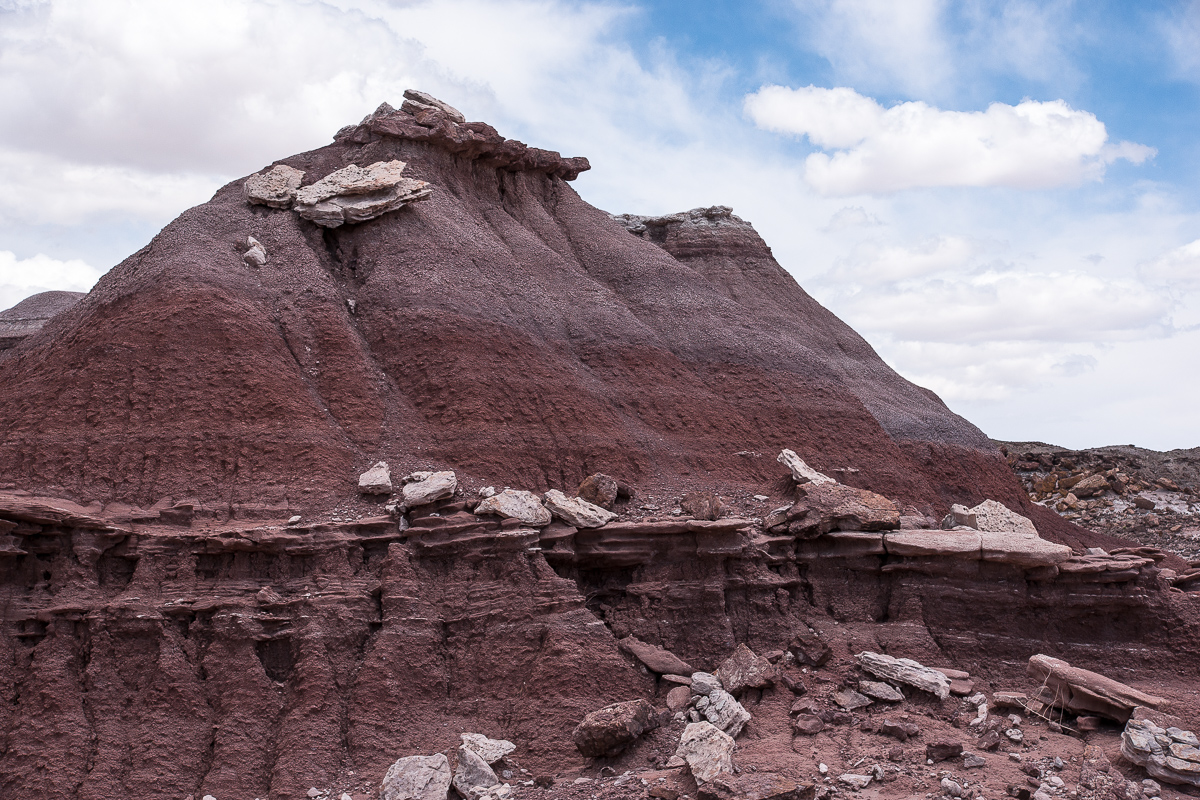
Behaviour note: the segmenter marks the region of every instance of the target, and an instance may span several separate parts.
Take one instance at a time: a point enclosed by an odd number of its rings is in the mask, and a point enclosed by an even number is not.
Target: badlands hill
[[[612,216],[583,202],[569,185],[588,162],[529,147],[416,92],[399,111],[387,105],[322,148],[268,165],[183,214],[74,304],[0,356],[0,797],[286,799],[378,796],[381,779],[399,758],[430,759],[419,792],[395,797],[446,800],[451,770],[473,762],[459,747],[462,733],[510,740],[508,754],[455,791],[467,798],[805,800],[868,785],[875,797],[1031,795],[1029,783],[1080,800],[1146,797],[1116,756],[1131,701],[1171,707],[1193,731],[1200,632],[1191,567],[1176,556],[1084,530],[1032,502],[998,448],[929,392],[907,382],[788,276],[750,225],[720,206],[663,217]],[[694,718],[733,757],[709,781],[701,765],[671,760]],[[1101,700],[1035,671],[1049,655],[1104,673]],[[948,670],[874,680],[890,655]],[[375,494],[359,495],[359,475],[382,460],[392,467]],[[579,502],[585,476],[606,510]],[[506,485],[543,494],[488,496]],[[810,463],[777,463],[785,447]],[[488,504],[527,502],[498,516]]]

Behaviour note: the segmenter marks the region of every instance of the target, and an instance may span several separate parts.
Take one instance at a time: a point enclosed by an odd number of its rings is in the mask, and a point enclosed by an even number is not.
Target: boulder
[[[692,668],[676,656],[663,648],[644,642],[632,636],[628,636],[621,639],[617,643],[620,649],[632,655],[644,664],[648,669],[659,674],[689,674],[693,672]]]
[[[381,460],[359,476],[359,493],[369,495],[386,495],[392,492],[392,485],[389,464]]]
[[[959,504],[955,504],[951,506],[949,513],[943,519],[941,525],[942,529],[949,530],[959,527],[967,527],[978,530],[978,523],[976,515],[968,508]]]
[[[250,176],[243,184],[243,193],[249,203],[284,209],[291,208],[305,173],[286,165],[277,165],[266,171]]]
[[[795,634],[788,647],[798,664],[816,667],[820,667],[829,661],[832,655],[831,649],[818,634],[810,629],[805,628]]]
[[[990,499],[984,501],[970,510],[977,520],[976,528],[982,532],[989,533],[1013,533],[1038,538],[1038,534],[1036,528],[1030,519],[1012,511],[999,502]]]
[[[690,688],[693,693],[699,695],[706,696],[714,691],[724,689],[723,685],[719,678],[709,673],[703,672],[694,672],[691,676]]]
[[[652,705],[643,699],[613,704],[587,714],[574,731],[573,740],[580,753],[587,757],[611,757],[618,754],[644,733],[658,726],[658,721]]]
[[[515,744],[506,740],[495,740],[478,733],[462,733],[461,738],[462,742],[461,747],[471,750],[481,757],[489,765],[493,765],[516,750]]]
[[[477,752],[465,746],[459,747],[457,767],[453,777],[453,786],[463,798],[471,798],[472,790],[487,789],[500,784],[499,780],[495,773],[484,759]]]
[[[448,791],[453,781],[448,760],[445,755],[440,753],[430,756],[412,756],[401,758],[392,764],[384,776],[380,791],[380,800],[446,800]]]
[[[926,667],[913,660],[869,652],[858,653],[857,659],[861,668],[877,677],[894,682],[899,682],[930,693],[943,700],[948,698],[950,693],[949,680],[941,673]]]
[[[1133,503],[1137,508],[1145,510],[1153,510],[1157,507],[1153,500],[1142,495],[1138,495],[1133,499]]]
[[[708,722],[697,722],[687,725],[674,755],[686,763],[694,779],[699,783],[707,783],[721,775],[733,773],[732,754],[735,746],[733,738]]]
[[[1149,775],[1167,783],[1200,787],[1200,741],[1194,733],[1178,726],[1178,720],[1159,714],[1148,708],[1137,707],[1127,723],[1121,737],[1121,754],[1127,760],[1143,767]]]
[[[551,514],[542,504],[539,498],[531,492],[522,490],[506,489],[501,492],[487,497],[476,507],[475,513],[479,515],[490,514],[512,519],[516,519],[531,527],[544,527],[550,524],[552,520]]]
[[[859,682],[859,690],[862,694],[875,699],[890,702],[899,702],[904,700],[903,694],[897,689],[888,684],[874,681],[863,680]]]
[[[935,763],[955,758],[961,755],[963,751],[963,744],[956,742],[933,742],[926,745],[926,759],[934,761]]]
[[[453,496],[457,488],[457,481],[454,471],[432,472],[420,479],[405,483],[401,491],[401,498],[403,505],[407,508],[411,508]]]
[[[771,772],[739,773],[738,775],[720,774],[709,782],[700,785],[698,793],[700,800],[812,800],[815,796],[815,786],[811,783],[801,783],[793,779]]]
[[[413,105],[419,108],[429,108],[436,109],[447,117],[450,121],[460,124],[466,123],[465,116],[455,108],[425,92],[411,89],[404,91],[403,96],[407,102],[402,105],[402,109],[409,110],[405,106]]]
[[[1085,498],[1102,493],[1111,488],[1108,480],[1104,475],[1098,474],[1093,474],[1085,477],[1076,483],[1071,489],[1072,493],[1081,498]]]
[[[722,663],[715,674],[721,682],[725,690],[736,695],[747,688],[764,688],[773,684],[777,674],[776,667],[765,658],[758,656],[743,643],[736,648],[733,654]]]
[[[353,164],[331,173],[318,181],[297,191],[294,209],[301,216],[323,227],[332,228],[348,223],[357,223],[369,220],[413,202],[429,198],[432,190],[426,182],[401,177],[406,162],[395,160],[388,162],[376,162],[363,169]]]
[[[790,471],[794,480],[798,484],[810,483],[815,484],[836,483],[835,480],[811,468],[793,451],[789,449],[783,449],[777,458],[777,461],[787,467]]]
[[[1067,662],[1042,654],[1030,656],[1026,674],[1043,684],[1035,698],[1044,703],[1076,714],[1098,715],[1123,723],[1129,720],[1135,707],[1142,706],[1152,709],[1163,709],[1166,703],[1165,699],[1150,695],[1094,672],[1073,667]]]
[[[559,490],[552,489],[545,493],[544,504],[550,513],[568,524],[577,528],[598,528],[617,518],[616,514],[578,497],[569,498]]]
[[[253,237],[247,237],[246,244],[248,248],[243,255],[243,263],[250,267],[258,268],[264,266],[267,262],[267,255],[265,249],[261,243]]]
[[[878,531],[899,529],[900,513],[894,503],[887,498],[864,489],[859,489],[830,481],[826,483],[811,483],[797,488],[802,498],[787,512],[788,533],[801,538],[814,538],[833,531]]]
[[[619,490],[617,481],[608,475],[601,473],[596,473],[584,479],[579,485],[576,491],[577,496],[588,502],[610,511],[618,498]]]
[[[712,724],[730,736],[735,738],[742,730],[751,717],[750,713],[730,694],[722,689],[713,689],[707,696],[708,702],[702,712],[705,718]]]

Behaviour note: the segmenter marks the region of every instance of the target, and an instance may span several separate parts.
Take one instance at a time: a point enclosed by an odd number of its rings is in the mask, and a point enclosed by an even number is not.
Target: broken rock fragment
[[[499,780],[495,773],[488,764],[478,753],[464,745],[459,748],[458,755],[458,762],[452,782],[454,787],[463,798],[471,797],[473,790],[487,789],[500,784]]]
[[[370,469],[360,475],[359,482],[359,492],[368,495],[383,495],[392,493],[392,485],[389,465],[383,461],[375,463]]]
[[[491,514],[512,519],[516,519],[531,527],[545,527],[553,521],[551,515],[534,493],[522,490],[506,489],[504,491],[486,498],[476,507],[475,514]]]
[[[408,88],[403,94],[406,102],[402,105],[402,109],[406,111],[430,109],[434,109],[442,113],[453,122],[460,124],[466,123],[465,116],[455,108],[425,92]]]
[[[737,694],[748,688],[764,688],[773,684],[777,673],[776,668],[766,658],[758,656],[744,643],[738,645],[733,654],[722,663],[716,673],[726,691]]]
[[[763,772],[735,774],[720,774],[709,782],[701,784],[698,793],[700,800],[810,800],[815,794],[813,783],[802,784],[793,779],[775,773]]]
[[[1178,720],[1159,714],[1148,708],[1137,707],[1127,723],[1121,737],[1121,754],[1128,760],[1143,767],[1151,776],[1165,782],[1178,785],[1183,784],[1200,787],[1200,739],[1191,731],[1179,727]]]
[[[297,191],[294,209],[301,216],[323,227],[334,228],[343,224],[363,222],[399,208],[409,203],[429,198],[432,190],[426,182],[404,178],[401,174],[406,166],[405,162],[395,160],[388,162],[377,162],[365,168],[352,164],[328,175],[316,182]]]
[[[722,689],[713,689],[707,696],[707,704],[702,711],[705,718],[712,724],[730,736],[735,738],[752,716],[731,694]]]
[[[794,480],[799,484],[811,483],[815,484],[836,483],[835,480],[811,468],[793,451],[789,449],[783,449],[777,458],[777,461],[787,467],[791,473]]]
[[[586,715],[573,732],[573,740],[580,753],[588,757],[612,757],[619,753],[644,733],[658,726],[658,721],[651,704],[642,698],[610,705]]]
[[[788,649],[796,660],[797,664],[818,667],[822,666],[828,662],[832,655],[832,651],[820,636],[811,629],[805,628],[797,632],[789,644]]]
[[[243,193],[249,203],[284,209],[291,208],[305,173],[286,165],[277,165],[268,170],[254,175],[246,179],[243,185]]]
[[[882,679],[899,682],[930,693],[943,700],[948,699],[950,692],[950,683],[946,676],[911,659],[897,658],[882,654],[863,652],[857,656],[858,663],[864,670]]]
[[[461,747],[471,750],[481,757],[489,765],[493,765],[516,750],[516,746],[512,742],[505,740],[495,740],[478,733],[462,733],[461,738],[462,742]]]
[[[561,519],[569,525],[579,528],[598,528],[617,518],[617,515],[578,497],[570,498],[558,490],[551,489],[545,493],[544,504],[551,514]]]
[[[247,249],[243,256],[243,262],[248,266],[257,268],[264,266],[267,262],[267,255],[265,249],[261,243],[253,237],[247,237],[246,243]]]
[[[1078,714],[1095,714],[1123,723],[1128,721],[1134,709],[1139,706],[1160,710],[1167,704],[1164,699],[1141,692],[1131,687],[1097,673],[1071,666],[1068,662],[1042,654],[1030,656],[1026,674],[1043,684],[1037,695],[1038,700],[1049,705]]]
[[[380,792],[380,800],[445,800],[452,781],[448,759],[441,753],[430,756],[411,756],[398,759],[388,770],[383,779]]]
[[[880,682],[863,680],[859,682],[859,691],[868,697],[889,702],[899,702],[904,700],[904,696],[900,691],[888,684]]]
[[[707,721],[691,723],[685,728],[675,755],[687,764],[695,780],[699,783],[710,782],[720,775],[733,773],[732,754],[734,746],[734,739]]]
[[[405,483],[401,491],[402,501],[405,507],[410,508],[453,496],[457,488],[457,481],[454,471],[442,471],[430,473],[421,479]]]
[[[642,641],[631,635],[620,639],[617,643],[620,649],[632,655],[644,664],[651,671],[661,674],[689,674],[693,671],[691,667],[672,653],[660,647]]]
[[[584,479],[579,485],[576,491],[576,495],[586,501],[609,511],[618,498],[619,490],[618,483],[614,478],[602,473],[596,473]]]
[[[878,531],[898,529],[900,524],[899,510],[891,500],[875,493],[830,481],[826,483],[809,483],[797,489],[804,494],[786,514],[788,533],[801,538],[814,538],[833,531]]]

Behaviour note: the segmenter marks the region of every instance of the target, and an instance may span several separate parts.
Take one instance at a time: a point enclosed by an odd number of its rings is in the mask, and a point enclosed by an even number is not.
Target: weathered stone
[[[403,93],[403,97],[410,103],[420,107],[437,109],[453,122],[461,124],[466,122],[465,116],[455,108],[423,91],[408,89]]]
[[[545,493],[544,504],[550,513],[567,523],[577,528],[598,528],[617,518],[616,514],[580,498],[569,498],[559,490],[551,489]]]
[[[1081,498],[1087,498],[1110,489],[1109,483],[1106,477],[1100,474],[1093,474],[1085,477],[1076,483],[1072,488],[1072,493]]]
[[[950,680],[950,691],[952,695],[963,697],[970,695],[974,690],[974,682],[966,679],[959,679],[955,678]]]
[[[686,763],[694,778],[699,783],[710,782],[720,775],[733,773],[732,754],[734,746],[734,739],[709,722],[696,722],[690,724],[685,728],[675,755]]]
[[[453,780],[453,785],[463,798],[471,797],[473,790],[486,789],[496,786],[501,782],[488,764],[479,754],[463,745],[458,752],[458,761]]]
[[[1148,510],[1153,510],[1157,507],[1154,501],[1142,495],[1138,495],[1133,500],[1134,505],[1139,509]]]
[[[811,468],[793,451],[785,448],[777,457],[777,461],[787,467],[796,483],[800,484],[811,483],[815,484],[836,483],[835,480]]]
[[[368,495],[383,495],[392,493],[392,485],[389,465],[383,461],[379,461],[359,476],[359,492]]]
[[[726,691],[736,694],[748,688],[764,688],[773,684],[777,673],[776,668],[765,658],[757,656],[745,643],[738,645],[733,654],[722,663],[716,673]]]
[[[457,488],[457,481],[454,471],[441,471],[431,473],[426,477],[405,484],[401,491],[402,502],[405,507],[410,508],[453,496]]]
[[[724,689],[723,685],[718,677],[712,674],[700,671],[692,673],[690,686],[693,693],[706,696],[713,691]]]
[[[1030,519],[1012,511],[999,502],[988,499],[971,509],[969,513],[973,514],[977,521],[976,528],[985,533],[1011,533],[1029,536],[1034,538],[1038,537],[1036,528]]]
[[[1019,708],[1024,709],[1028,701],[1028,697],[1024,693],[1010,692],[995,692],[992,699],[995,706],[999,708]]]
[[[944,530],[950,530],[957,527],[967,527],[978,530],[978,523],[976,515],[968,508],[959,504],[952,505],[948,514],[943,518],[941,526]]]
[[[476,514],[490,514],[518,520],[531,527],[544,527],[550,524],[552,520],[551,514],[542,504],[539,498],[531,492],[506,488],[504,491],[485,498],[475,509]]]
[[[720,497],[710,492],[691,492],[684,495],[680,502],[681,509],[684,514],[695,519],[713,521],[722,517],[727,512],[727,507]]]
[[[1046,704],[1078,714],[1094,714],[1125,723],[1136,707],[1143,706],[1153,709],[1162,709],[1166,703],[1165,699],[1150,695],[1094,672],[1073,667],[1067,662],[1042,654],[1030,656],[1026,674],[1043,684],[1037,698]]]
[[[736,774],[720,774],[711,781],[700,785],[698,793],[700,800],[811,800],[815,795],[815,786],[811,783],[800,783],[795,780],[775,773],[762,772]]]
[[[266,171],[250,176],[243,184],[243,193],[249,203],[284,209],[291,208],[305,173],[286,165],[277,165]]]
[[[1103,722],[1101,718],[1096,716],[1085,715],[1077,717],[1076,722],[1077,729],[1082,732],[1087,732],[1099,730],[1103,727]]]
[[[879,678],[895,682],[900,682],[930,693],[943,700],[949,698],[949,681],[945,676],[910,659],[896,658],[887,655],[868,652],[862,652],[857,657],[860,667]]]
[[[891,702],[899,702],[905,699],[900,691],[888,684],[880,682],[863,680],[859,682],[859,691],[866,696],[876,699]]]
[[[580,753],[588,757],[608,757],[615,756],[644,733],[658,726],[658,721],[652,705],[643,698],[610,705],[586,715],[574,731],[573,740]]]
[[[958,558],[969,560],[979,560],[982,556],[982,536],[977,532],[942,530],[944,531],[908,531],[887,533],[883,536],[886,551],[889,555],[903,557],[925,557]]]
[[[969,753],[964,753],[963,758],[963,767],[966,769],[980,768],[986,766],[987,762],[985,758],[977,754]]]
[[[800,538],[812,538],[835,531],[878,531],[899,529],[900,513],[891,500],[876,493],[831,481],[826,483],[810,483],[796,488],[801,498],[787,513],[789,533]]]
[[[576,495],[586,501],[605,509],[610,510],[618,498],[619,488],[617,481],[613,478],[603,473],[596,473],[584,479],[579,485],[576,491]]]
[[[855,791],[867,788],[872,781],[872,777],[868,775],[861,775],[849,773],[839,775],[838,780]]]
[[[628,636],[618,641],[618,647],[636,658],[652,671],[661,674],[689,674],[693,672],[693,668],[670,652],[660,647],[646,643],[632,636]]]
[[[953,742],[934,742],[926,745],[926,759],[934,761],[935,763],[955,758],[961,755],[963,751],[963,747],[961,743]]]
[[[515,744],[509,741],[491,739],[481,734],[473,733],[462,733],[461,738],[462,742],[461,747],[471,750],[481,757],[487,764],[491,765],[496,763],[516,750]]]
[[[392,764],[385,774],[381,785],[380,800],[445,800],[452,781],[452,777],[448,760],[444,754],[437,754],[430,756],[412,756],[401,758]]]
[[[1178,726],[1176,719],[1148,708],[1137,707],[1127,722],[1121,738],[1121,753],[1124,758],[1143,767],[1153,778],[1176,785],[1188,785],[1200,787],[1200,741],[1195,734]]]
[[[261,243],[253,237],[247,237],[246,244],[248,248],[243,255],[243,261],[247,266],[256,268],[264,266],[267,262],[267,255],[265,249]]]
[[[730,694],[722,689],[714,689],[707,695],[708,705],[703,710],[704,717],[711,723],[732,737],[736,737],[751,717],[748,711]]]
[[[806,735],[815,735],[823,730],[825,723],[820,717],[813,714],[800,714],[793,717],[791,721],[792,730],[797,734]]]
[[[676,686],[667,693],[666,700],[666,704],[669,710],[673,712],[678,712],[687,707],[692,696],[690,688],[686,686]]]
[[[336,171],[316,182],[297,191],[294,209],[301,216],[324,227],[337,227],[343,224],[363,222],[399,208],[411,202],[426,199],[433,191],[426,182],[402,178],[405,162],[394,160],[390,162],[377,162],[365,168],[352,164]]]
[[[978,740],[977,745],[980,749],[988,751],[994,750],[999,746],[1001,739],[999,731],[994,730],[985,732],[982,737]]]
[[[796,633],[788,646],[788,650],[792,653],[798,664],[816,667],[820,667],[827,663],[832,655],[831,649],[817,633],[809,629],[805,628]]]
[[[836,704],[848,711],[851,711],[871,705],[872,701],[871,699],[851,689],[844,689],[834,693],[833,699]]]
[[[880,733],[897,739],[902,742],[919,734],[919,728],[915,723],[904,721],[894,721],[886,718],[879,728]]]

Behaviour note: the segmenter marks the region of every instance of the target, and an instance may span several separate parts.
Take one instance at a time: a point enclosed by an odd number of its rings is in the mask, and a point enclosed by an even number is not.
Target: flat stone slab
[[[904,557],[923,557],[936,556],[962,558],[978,560],[982,557],[982,539],[981,534],[974,532],[944,531],[906,531],[897,533],[888,533],[884,535],[884,546],[888,555]]]

